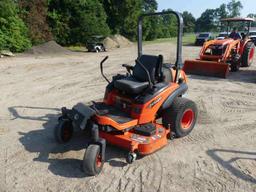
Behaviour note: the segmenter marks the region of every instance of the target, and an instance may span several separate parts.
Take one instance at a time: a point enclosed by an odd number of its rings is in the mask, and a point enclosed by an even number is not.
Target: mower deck
[[[164,147],[167,143],[167,135],[171,132],[162,126],[163,125],[151,123],[139,126],[137,119],[133,119],[126,113],[120,110],[116,107],[110,106],[103,103],[94,103],[94,109],[96,109],[98,113],[96,117],[99,124],[112,126],[116,126],[125,128],[129,127],[129,129],[116,132],[116,131],[112,132],[102,131],[102,129],[99,133],[99,137],[104,139],[110,144],[118,146],[131,152],[136,152],[142,155],[147,155],[152,153]]]
[[[162,125],[158,124],[154,124],[156,130],[155,134],[151,135],[152,136],[147,136],[135,133],[134,131],[129,131],[122,134],[109,133],[101,131],[100,132],[99,134],[101,138],[106,139],[107,142],[113,145],[118,146],[129,151],[133,152],[137,152],[141,155],[147,155],[153,153],[158,150],[165,146],[168,142],[167,140],[167,136],[170,132],[170,130],[165,129]]]

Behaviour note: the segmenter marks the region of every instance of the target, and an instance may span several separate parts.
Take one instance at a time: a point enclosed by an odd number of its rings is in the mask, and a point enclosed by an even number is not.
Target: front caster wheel
[[[83,169],[86,174],[90,176],[94,176],[99,174],[102,170],[104,163],[104,159],[102,159],[102,155],[101,153],[100,146],[98,145],[92,144],[94,145],[90,145],[86,150],[85,155],[84,153],[83,164]]]
[[[58,125],[55,128],[55,138],[58,143],[66,143],[70,141],[73,135],[73,128],[72,121],[63,119],[60,118],[59,121]]]
[[[128,164],[132,164],[136,159],[137,158],[137,154],[135,153],[129,152],[126,158],[126,160]]]

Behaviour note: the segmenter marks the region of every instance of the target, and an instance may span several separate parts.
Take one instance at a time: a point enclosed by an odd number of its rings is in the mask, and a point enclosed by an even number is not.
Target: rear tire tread
[[[253,58],[251,62],[249,62],[249,56],[251,49],[255,49],[255,46],[253,42],[249,42],[245,45],[245,49],[242,56],[241,66],[244,67],[250,67],[253,62],[253,60]]]
[[[163,125],[166,127],[170,126],[176,137],[179,138],[187,136],[193,129],[195,125],[197,118],[198,111],[195,103],[192,101],[188,99],[180,97],[179,97],[177,98],[176,98],[170,108],[167,109],[163,114]],[[184,112],[184,111],[188,109],[192,109],[194,113],[194,120],[190,127],[190,128],[185,130],[181,128],[181,126],[180,122]]]

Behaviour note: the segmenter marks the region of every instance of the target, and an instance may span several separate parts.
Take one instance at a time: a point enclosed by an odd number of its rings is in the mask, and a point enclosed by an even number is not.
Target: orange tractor
[[[189,134],[193,129],[195,125],[197,117],[197,109],[196,104],[192,101],[182,97],[188,89],[186,74],[181,70],[182,66],[182,42],[183,20],[181,14],[172,11],[167,12],[144,14],[139,18],[138,33],[138,57],[135,62],[134,66],[123,64],[127,71],[127,75],[117,75],[113,77],[112,81],[108,80],[103,72],[103,63],[107,60],[108,56],[102,61],[100,66],[102,75],[108,83],[106,88],[104,100],[101,102],[95,102],[91,105],[87,105],[80,103],[74,106],[72,109],[62,108],[62,114],[55,129],[55,134],[56,140],[60,143],[67,143],[71,138],[74,130],[81,129],[90,133],[90,141],[86,150],[83,161],[83,168],[87,175],[95,175],[101,172],[105,159],[106,142],[120,147],[128,151],[127,158],[127,163],[131,163],[136,160],[137,155],[147,155],[155,152],[168,144],[168,140],[177,137],[183,137]],[[165,15],[170,14],[175,15],[178,21],[178,33],[176,63],[173,65],[163,64],[163,56],[145,55],[142,50],[142,22],[144,17]]]
[[[255,20],[250,18],[228,18],[221,21],[227,24],[227,37],[222,40],[212,40],[205,43],[200,51],[200,55],[199,59],[193,60],[189,60],[185,61],[183,69],[187,74],[191,74],[217,77],[224,78],[228,77],[229,71],[235,72],[238,71],[240,67],[248,67],[252,64],[255,50],[255,46],[252,40],[248,36],[250,31],[251,23]],[[240,22],[244,24],[247,24],[246,29],[246,33],[242,33],[240,34],[234,31],[229,35],[228,31],[230,30],[230,25],[235,22]]]

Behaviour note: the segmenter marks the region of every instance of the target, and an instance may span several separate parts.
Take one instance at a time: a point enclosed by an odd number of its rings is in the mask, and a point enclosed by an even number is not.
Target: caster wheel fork
[[[128,164],[132,164],[137,158],[137,154],[133,152],[129,152],[127,155],[126,160]]]

